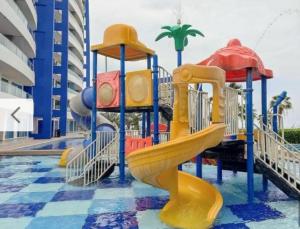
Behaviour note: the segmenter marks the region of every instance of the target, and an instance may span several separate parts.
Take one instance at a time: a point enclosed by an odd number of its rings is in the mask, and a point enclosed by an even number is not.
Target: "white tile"
[[[95,192],[94,199],[111,199],[128,198],[133,198],[134,196],[133,190],[128,188],[107,188],[103,189],[97,189]]]
[[[139,227],[139,229],[171,229],[171,227],[169,227],[162,222],[160,221],[159,214],[159,210],[145,210],[147,211],[142,211],[138,212],[136,216],[138,221]]]
[[[20,218],[1,218],[0,221],[0,228],[3,229],[25,229],[29,224],[32,220],[34,218],[30,217],[24,217]]]
[[[22,189],[21,192],[44,192],[53,191],[57,191],[65,184],[63,183],[51,183],[41,184],[37,184],[33,183]]]
[[[17,194],[13,192],[11,193],[0,193],[0,204],[4,203],[5,202],[9,199],[14,195]]]

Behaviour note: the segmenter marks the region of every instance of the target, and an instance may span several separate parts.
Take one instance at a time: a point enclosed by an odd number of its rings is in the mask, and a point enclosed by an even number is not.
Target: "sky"
[[[185,0],[181,0],[181,12],[182,23],[191,25],[205,34],[205,38],[199,37],[189,39],[189,44],[185,49],[183,55],[183,63],[196,63],[208,57],[218,49],[224,47],[231,38],[238,38],[246,46],[255,50],[261,58],[266,68],[272,69],[274,73],[274,78],[268,81],[268,101],[274,96],[286,90],[291,98],[293,109],[288,112],[284,122],[286,127],[300,127],[300,0]],[[159,59],[159,64],[172,72],[176,65],[176,54],[172,39],[164,39],[155,43],[156,36],[163,30],[159,29],[164,25],[176,25],[179,0],[90,0],[91,44],[101,43],[104,30],[109,26],[116,23],[131,24],[138,32],[139,40],[157,52]],[[257,111],[260,112],[260,82],[256,81],[254,85],[254,105]],[[127,70],[137,70],[146,67],[145,61],[130,63],[126,66]],[[108,59],[108,71],[117,70],[120,66],[116,60]],[[99,58],[99,71],[104,71],[104,58]]]

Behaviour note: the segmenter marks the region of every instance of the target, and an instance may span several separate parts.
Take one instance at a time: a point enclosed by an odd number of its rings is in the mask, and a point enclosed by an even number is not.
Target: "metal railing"
[[[225,134],[226,136],[238,134],[239,130],[238,124],[239,120],[239,94],[242,92],[239,90],[228,87],[225,87],[224,91],[225,101],[225,121],[226,127]]]
[[[91,161],[95,161],[94,157],[95,158],[98,158],[97,154],[102,154],[102,151],[105,152],[107,151],[108,147],[112,142],[117,141],[117,137],[115,136],[118,136],[116,132],[106,132],[100,131],[102,132],[97,132],[97,134],[96,139],[74,157],[67,163],[66,170],[66,182],[72,182],[80,179],[84,179],[85,182],[85,174],[88,170],[89,171],[87,166],[91,166]],[[118,151],[114,152],[117,156],[118,152]],[[101,172],[101,168],[97,168],[100,169]]]
[[[1,44],[9,50],[18,56],[32,71],[33,69],[33,64],[31,60],[25,55],[23,51],[16,46],[15,44],[2,34],[0,32],[0,44]]]
[[[113,166],[118,162],[119,142],[119,138],[117,133],[115,132],[108,132],[104,134],[104,136],[108,136],[112,138],[108,144],[102,148],[101,147],[99,153],[97,153],[95,157],[86,164],[84,168],[84,185],[88,185],[97,181]]]
[[[158,66],[158,73],[159,71],[158,78],[159,86],[158,90],[159,96],[159,104],[162,105],[166,105],[170,107],[174,106],[173,105],[174,91],[173,87],[172,82],[173,81],[172,76],[167,70],[160,66]]]
[[[29,94],[24,91],[18,87],[12,84],[2,81],[0,81],[0,91],[6,93],[13,95],[17,97],[24,98],[30,98],[33,96]]]
[[[210,124],[210,102],[208,97],[208,93],[190,88],[188,93],[188,102],[189,122],[189,126],[191,133],[194,133],[203,129],[209,126]]]
[[[289,185],[292,188],[300,192],[299,185],[300,187],[300,150],[295,147],[287,142],[280,136],[274,132],[265,125],[261,124],[261,127],[255,125],[258,130],[258,140],[257,147],[255,151],[255,156],[256,160],[260,160],[263,164],[277,174],[280,178],[285,180]]]
[[[170,141],[170,132],[160,132],[159,136],[159,140],[161,144],[162,143]]]

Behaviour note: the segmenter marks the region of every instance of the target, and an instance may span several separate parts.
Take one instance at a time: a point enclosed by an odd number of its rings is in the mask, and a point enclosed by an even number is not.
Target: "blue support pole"
[[[146,136],[151,136],[151,113],[152,112],[148,111],[147,111],[146,115],[147,113],[146,120]]]
[[[196,176],[200,178],[202,178],[202,157],[201,155],[197,155],[196,160]]]
[[[158,144],[159,142],[159,106],[158,101],[159,103],[158,92],[158,59],[157,55],[154,55],[153,58],[153,102],[154,124],[154,144]]]
[[[196,175],[200,178],[202,178],[202,155],[200,154],[196,156]],[[197,85],[198,87],[198,91],[202,91],[202,83],[201,85]],[[203,107],[202,105],[202,101],[200,104],[201,111],[202,111]],[[200,118],[199,120],[202,120],[202,117],[201,116]],[[201,115],[202,116],[202,112],[201,113]]]
[[[151,112],[149,111],[147,112],[146,121],[147,122],[146,129],[146,136],[151,136]],[[147,69],[151,69],[151,55],[148,54],[147,57]]]
[[[277,133],[278,133],[278,120],[277,116],[278,112],[278,107],[282,101],[286,98],[287,94],[286,90],[285,92],[284,90],[278,97],[273,106],[273,131]]]
[[[265,76],[261,76],[261,98],[262,116],[262,120],[264,125],[267,125],[268,120],[267,109],[267,78]],[[264,175],[262,175],[263,191],[267,191],[268,187],[268,181],[266,176]]]
[[[96,96],[97,90],[96,86],[97,76],[97,51],[93,51],[93,97],[92,110],[91,123],[92,141],[96,140],[96,127],[97,117],[96,100]]]
[[[89,14],[89,0],[85,0],[85,55],[86,61],[85,66],[86,74],[84,79],[86,83],[86,87],[90,87],[90,31]]]
[[[247,128],[247,182],[248,202],[252,204],[254,197],[254,163],[253,146],[254,142],[253,141],[253,103],[252,105],[253,95],[252,81],[253,79],[253,70],[254,69],[251,68],[247,69],[246,91],[246,98]]]
[[[177,65],[178,67],[182,65],[182,51],[177,51]]]
[[[182,51],[177,51],[177,65],[178,67],[182,65]],[[182,171],[182,165],[180,165],[182,164],[178,165],[178,170]]]
[[[120,137],[119,152],[119,165],[120,181],[123,182],[125,181],[125,105],[126,107],[125,98],[125,55],[126,49],[125,45],[122,44],[120,47],[120,98],[120,126],[119,133]]]
[[[146,114],[146,136],[151,136],[151,113],[149,110]],[[148,54],[147,57],[147,69],[151,69],[151,55]]]
[[[146,130],[146,114],[144,111],[142,114],[142,138],[145,138]]]
[[[218,158],[217,161],[217,182],[218,184],[222,184],[222,163],[221,159]]]
[[[278,110],[278,106],[273,106],[273,131],[276,133],[278,133],[278,125],[277,118]]]

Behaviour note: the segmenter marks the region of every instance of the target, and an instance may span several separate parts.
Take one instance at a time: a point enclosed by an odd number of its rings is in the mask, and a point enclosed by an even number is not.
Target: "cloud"
[[[298,117],[300,113],[299,90],[297,86],[300,82],[300,71],[299,67],[300,53],[300,16],[296,9],[300,9],[300,0],[294,0],[277,1],[271,0],[216,0],[212,1],[206,0],[182,0],[183,22],[191,24],[205,34],[205,38],[198,37],[189,39],[189,45],[183,53],[183,62],[196,63],[212,54],[217,49],[225,46],[230,38],[239,38],[243,44],[256,50],[263,60],[266,66],[274,71],[274,79],[268,81],[268,89],[269,97],[278,94],[283,90],[287,90],[294,107],[289,113],[286,126],[300,126],[300,121]],[[177,1],[171,0],[132,0],[128,1],[116,0],[90,0],[91,22],[91,43],[98,43],[102,42],[102,35],[106,27],[115,23],[126,23],[134,26],[138,30],[139,39],[157,52],[160,64],[171,71],[176,67],[176,54],[172,40],[164,39],[158,42],[153,41],[159,32],[162,25],[177,23],[173,12],[177,5]],[[255,83],[254,103],[258,111],[260,111],[260,83]],[[136,64],[132,62],[127,66],[127,70],[142,68],[146,65],[143,61]],[[118,61],[109,60],[109,70],[116,69],[120,66]],[[274,22],[274,18],[290,8],[296,12],[290,14],[286,13]],[[104,69],[104,60],[103,57],[100,61],[100,69]],[[257,42],[268,26],[267,31],[256,47]]]

